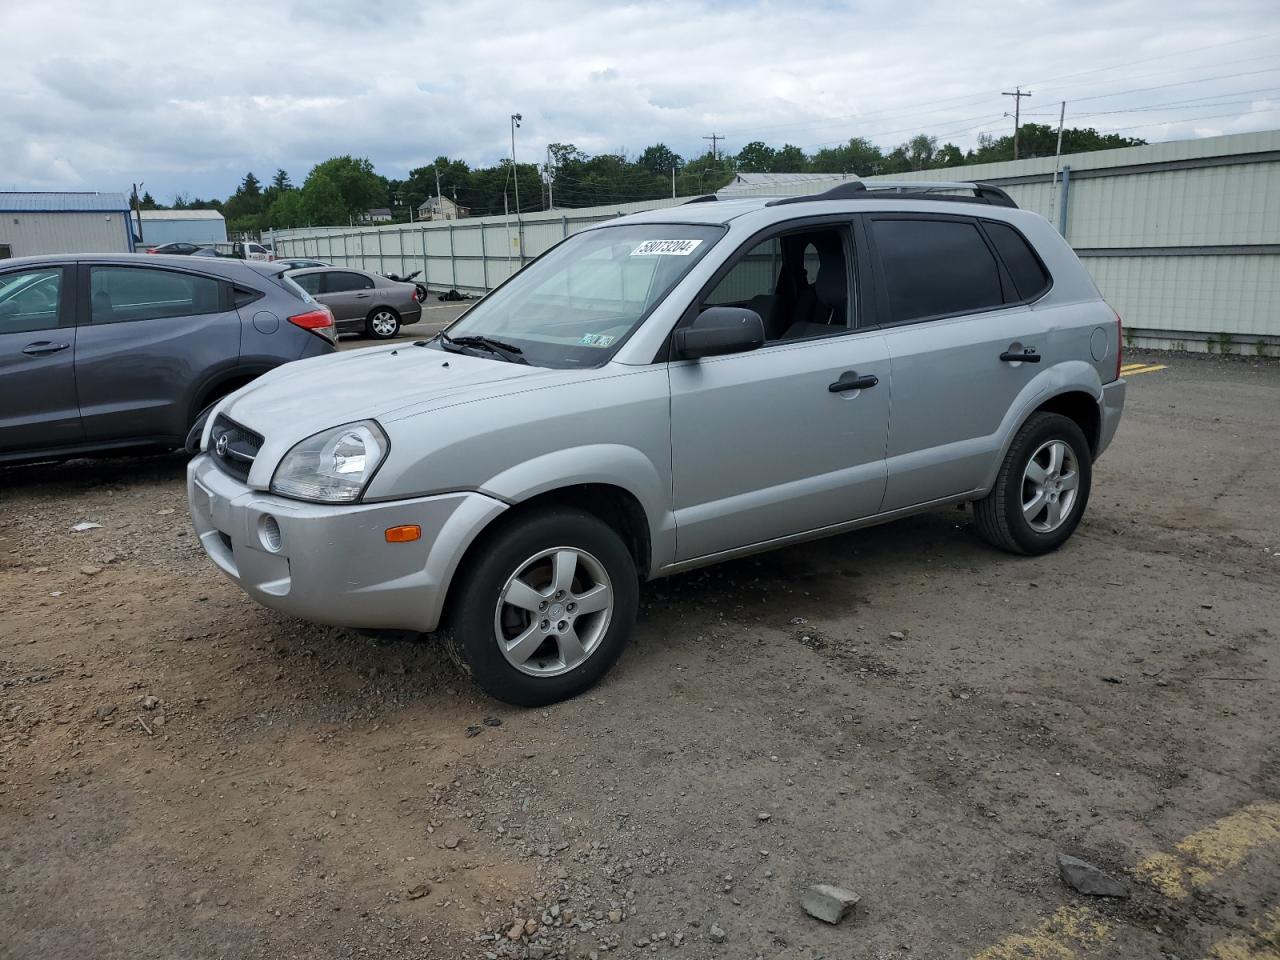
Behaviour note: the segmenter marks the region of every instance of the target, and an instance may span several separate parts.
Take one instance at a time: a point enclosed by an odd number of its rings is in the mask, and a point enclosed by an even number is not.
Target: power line
[[[711,135],[702,137],[702,139],[711,141],[711,150],[713,161],[718,159],[717,154],[717,141],[725,139],[726,138],[713,132]]]

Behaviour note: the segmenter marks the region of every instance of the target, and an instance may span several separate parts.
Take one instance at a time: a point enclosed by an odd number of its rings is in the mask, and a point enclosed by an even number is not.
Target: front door
[[[670,364],[673,494],[677,531],[677,560],[688,560],[854,520],[878,512],[885,488],[885,448],[889,409],[889,359],[882,334],[860,327],[853,282],[851,237],[844,225],[821,225],[762,240],[736,257],[698,306],[747,305],[765,318],[767,343],[754,352],[697,360],[676,360]]]
[[[335,270],[325,272],[323,292],[315,298],[330,308],[337,322],[363,321],[374,305],[374,281],[367,276],[355,272]]]
[[[73,445],[83,440],[74,376],[75,341],[74,312],[74,268],[54,266],[46,267],[26,267],[0,272],[0,455]]]

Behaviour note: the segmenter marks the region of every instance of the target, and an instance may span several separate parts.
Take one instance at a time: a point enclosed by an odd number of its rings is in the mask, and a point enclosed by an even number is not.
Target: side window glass
[[[326,292],[332,293],[374,288],[373,280],[363,275],[348,272],[331,272],[327,276]]]
[[[998,263],[975,224],[963,221],[916,219],[907,220],[873,219],[872,228],[888,291],[891,319],[895,322],[976,311],[1002,305],[1004,301]]]
[[[770,342],[829,335],[846,331],[854,325],[845,230],[832,227],[782,235],[761,242],[741,256],[703,302],[703,306],[741,306],[759,313],[764,323],[766,340]]]
[[[222,311],[221,283],[217,280],[199,275],[147,268],[94,266],[90,273],[91,300],[90,304],[91,322],[96,324],[156,319],[214,313]]]
[[[59,268],[44,268],[0,274],[0,334],[47,330],[57,327],[64,272]]]
[[[310,295],[315,296],[320,294],[323,280],[325,274],[319,273],[292,276],[289,278]]]
[[[1017,299],[1026,301],[1036,299],[1050,286],[1050,277],[1024,237],[1014,228],[1002,222],[984,220],[984,227],[1008,270],[1017,291]]]

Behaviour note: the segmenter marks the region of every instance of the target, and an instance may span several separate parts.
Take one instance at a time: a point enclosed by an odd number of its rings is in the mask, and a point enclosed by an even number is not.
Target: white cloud
[[[518,110],[525,118],[516,147],[524,159],[540,158],[547,141],[573,142],[586,151],[638,150],[660,140],[686,155],[705,149],[704,134],[721,133],[730,152],[755,139],[815,147],[860,134],[889,147],[922,130],[967,146],[982,132],[1006,132],[1004,91],[1019,83],[1035,93],[1022,107],[1037,122],[1054,122],[1058,99],[1068,99],[1068,122],[1161,139],[1280,126],[1274,95],[1280,91],[1280,9],[1270,0],[1228,0],[1224,4],[992,2],[838,2],[765,0],[611,3],[586,0],[517,4],[480,0],[362,4],[352,0],[247,0],[156,6],[143,0],[46,0],[38,4],[6,4],[0,41],[0,185],[69,185],[116,191],[139,179],[162,199],[178,191],[224,197],[249,168],[265,179],[282,166],[299,182],[313,163],[341,152],[369,157],[387,175],[398,176],[442,153],[489,164],[509,151],[508,116]]]

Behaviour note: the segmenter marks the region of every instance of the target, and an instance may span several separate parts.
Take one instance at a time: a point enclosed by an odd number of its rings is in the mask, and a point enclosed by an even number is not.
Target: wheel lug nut
[[[539,610],[541,611],[546,609],[548,605],[547,601],[544,600],[539,603]]]
[[[571,613],[576,610],[576,603],[570,601],[566,608]]]
[[[540,630],[546,631],[549,627],[549,620],[542,620],[540,623]]]
[[[558,600],[563,598],[564,594],[564,590],[558,590],[555,594],[555,598]]]
[[[558,624],[558,630],[563,631],[567,628],[567,622],[562,620]]]

